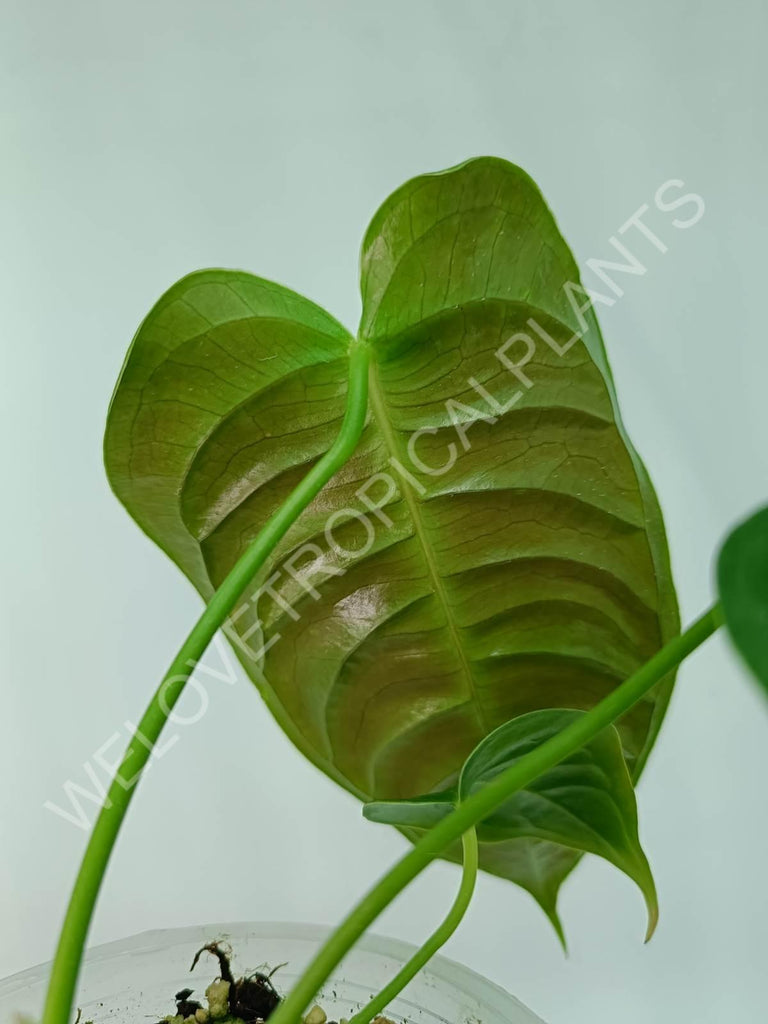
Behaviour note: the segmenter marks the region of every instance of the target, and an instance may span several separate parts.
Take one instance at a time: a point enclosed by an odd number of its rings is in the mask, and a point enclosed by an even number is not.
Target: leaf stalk
[[[346,412],[337,439],[268,521],[232,569],[213,596],[176,656],[154,695],[136,730],[142,741],[129,746],[113,780],[93,828],[68,905],[53,963],[42,1020],[43,1024],[66,1024],[70,1017],[84,949],[98,894],[122,824],[140,778],[164,727],[197,663],[255,575],[278,543],[307,506],[354,452],[366,422],[368,403],[369,349],[364,345],[354,341],[351,345]]]
[[[375,1017],[387,1008],[405,987],[445,944],[455,932],[467,912],[475,889],[479,865],[479,851],[476,830],[472,828],[462,835],[463,863],[462,878],[458,894],[448,914],[439,927],[376,997],[365,1007],[350,1019],[349,1024],[368,1024]]]

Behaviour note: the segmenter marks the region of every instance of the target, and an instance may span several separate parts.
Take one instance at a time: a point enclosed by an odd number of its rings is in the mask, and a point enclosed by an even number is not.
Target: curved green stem
[[[375,919],[423,869],[469,829],[474,827],[495,810],[514,793],[581,748],[603,729],[612,724],[704,641],[723,623],[720,605],[715,605],[692,624],[685,632],[673,639],[636,672],[589,712],[576,720],[564,730],[523,757],[470,797],[427,833],[379,882],[356,906],[322,947],[287,997],[270,1017],[270,1024],[297,1024],[306,1008],[339,962]]]
[[[367,415],[369,354],[364,346],[353,342],[350,353],[350,366],[346,413],[338,437],[327,453],[311,470],[267,523],[218,588],[168,670],[138,726],[137,734],[142,741],[129,747],[111,785],[90,837],[68,906],[52,968],[42,1024],[67,1024],[71,1011],[83,952],[95,904],[114,845],[140,776],[162,731],[196,664],[256,573],[296,519],[327,482],[352,455],[362,432]]]
[[[440,926],[404,966],[396,976],[369,1004],[350,1019],[349,1024],[367,1024],[393,1001],[406,986],[443,946],[454,933],[463,919],[469,906],[475,889],[479,864],[479,854],[476,830],[472,828],[462,835],[463,859],[463,867],[462,878],[458,894],[450,911]]]

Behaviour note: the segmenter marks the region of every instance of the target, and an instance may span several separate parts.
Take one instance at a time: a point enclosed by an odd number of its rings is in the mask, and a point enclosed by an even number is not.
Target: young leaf
[[[358,451],[295,523],[246,595],[228,630],[243,663],[286,733],[315,764],[364,800],[387,800],[440,790],[482,739],[510,718],[544,707],[590,708],[676,633],[679,625],[660,511],[650,482],[622,427],[599,330],[578,283],[578,269],[537,188],[521,170],[499,159],[482,158],[407,183],[385,202],[366,233],[362,256],[363,316],[359,338],[372,349],[371,415]],[[169,290],[147,316],[131,346],[110,409],[104,451],[111,485],[130,512],[208,599],[260,527],[331,443],[343,417],[350,336],[328,313],[286,289],[239,271],[213,270],[190,275]],[[484,846],[482,867],[527,887],[550,913],[560,883],[579,855],[534,837]],[[659,729],[672,678],[618,723],[624,749],[636,778]]]
[[[522,789],[476,827],[480,842],[496,845],[524,840],[526,850],[537,841],[574,851],[594,853],[618,867],[637,883],[645,898],[648,910],[647,939],[652,935],[658,916],[657,898],[651,871],[639,841],[635,795],[616,729],[612,727],[597,735],[588,745]],[[552,709],[528,713],[502,725],[483,740],[470,755],[460,772],[458,788],[418,798],[368,803],[363,809],[366,819],[403,828],[431,829],[457,804],[479,790],[522,757],[567,727],[582,711]],[[563,942],[565,936],[556,910],[556,892],[540,900]]]
[[[637,883],[645,898],[648,910],[647,940],[652,934],[658,918],[656,891],[648,862],[639,842],[635,795],[616,728],[610,727],[599,734],[587,745],[516,793],[478,827],[478,838],[487,843],[533,838],[601,856],[624,872]],[[482,741],[465,763],[460,776],[458,790],[459,800],[464,800],[532,750],[563,730],[584,712],[552,709],[533,712],[519,717],[500,727]]]
[[[726,626],[735,645],[763,689],[768,693],[768,506],[758,511],[734,530],[726,540],[720,552],[717,567],[717,579]]]

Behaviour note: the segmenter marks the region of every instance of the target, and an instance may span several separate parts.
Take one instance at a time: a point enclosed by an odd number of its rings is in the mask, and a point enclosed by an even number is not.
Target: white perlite
[[[315,1004],[306,1016],[304,1020],[304,1024],[326,1024],[327,1020],[327,1016],[324,1010],[319,1006]]]
[[[206,990],[205,994],[209,1004],[209,1010],[210,1016],[214,1021],[222,1019],[229,1015],[229,999],[230,983],[223,980],[218,980],[211,983]]]

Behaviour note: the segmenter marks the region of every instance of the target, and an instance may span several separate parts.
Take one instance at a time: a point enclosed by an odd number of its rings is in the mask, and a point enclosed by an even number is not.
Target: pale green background
[[[765,184],[765,5],[757,2],[337,2],[3,2],[0,82],[3,402],[3,452],[0,758],[0,976],[48,957],[85,836],[43,808],[68,778],[84,782],[82,763],[141,707],[199,607],[190,587],[136,529],[108,492],[99,457],[107,401],[132,332],[155,298],[180,275],[204,265],[241,266],[295,287],[353,326],[358,316],[356,253],[368,218],[385,195],[409,176],[488,152],[519,162],[539,181],[579,259],[610,255],[607,239],[665,179],[680,178],[706,199],[707,215],[687,233],[656,219],[670,252],[648,256],[646,277],[626,279],[626,296],[601,316],[629,428],[653,473],[667,517],[684,618],[695,616],[711,597],[711,552],[730,522],[766,497]],[[625,878],[597,860],[583,865],[563,890],[562,909],[572,949],[566,961],[543,917],[525,894],[495,879],[483,879],[475,905],[448,953],[510,988],[551,1024],[761,1022],[768,999],[764,954],[768,945],[766,753],[768,714],[720,637],[686,664],[668,722],[639,793],[642,833],[659,885],[662,917],[657,937],[644,948],[642,899]],[[226,919],[294,919],[333,922],[405,846],[397,835],[364,823],[354,802],[301,760],[271,721],[251,687],[242,681],[233,687],[211,685],[212,709],[153,770],[133,809],[99,907],[93,938],[100,941],[152,927]],[[431,871],[379,923],[379,931],[416,939],[427,933],[452,896],[457,872],[442,864]],[[243,807],[258,807],[269,828],[239,823]]]

